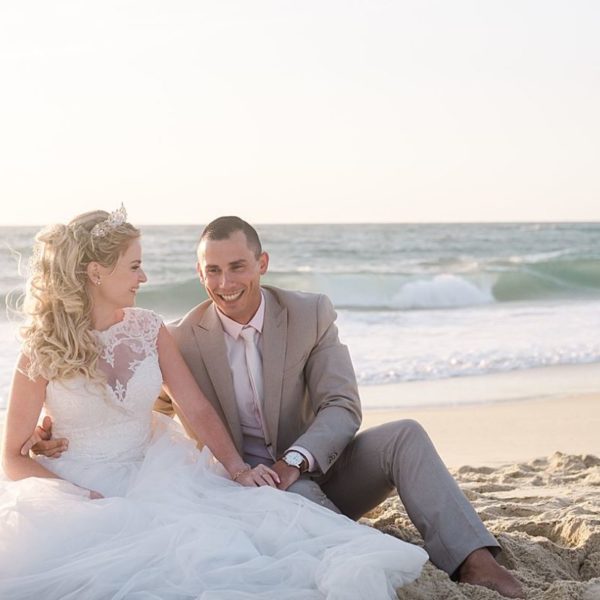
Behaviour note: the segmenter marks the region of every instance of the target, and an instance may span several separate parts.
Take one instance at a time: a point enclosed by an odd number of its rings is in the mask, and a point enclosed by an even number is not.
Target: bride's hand
[[[259,464],[259,465],[240,474],[236,479],[237,482],[247,487],[262,486],[268,485],[276,488],[280,480],[278,474],[273,470],[265,465]]]

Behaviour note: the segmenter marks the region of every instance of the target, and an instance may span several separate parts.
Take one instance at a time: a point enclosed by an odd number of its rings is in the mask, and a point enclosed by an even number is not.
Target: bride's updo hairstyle
[[[92,329],[91,314],[91,299],[87,289],[90,284],[87,271],[88,264],[95,261],[108,268],[114,267],[131,241],[139,237],[140,231],[123,219],[114,220],[112,215],[104,211],[93,211],[77,216],[66,225],[61,224],[45,227],[36,235],[31,264],[31,274],[28,280],[23,307],[28,322],[20,329],[23,340],[23,351],[30,361],[27,374],[32,379],[42,376],[47,379],[66,378],[82,373],[92,380],[101,378],[97,370],[99,351]]]

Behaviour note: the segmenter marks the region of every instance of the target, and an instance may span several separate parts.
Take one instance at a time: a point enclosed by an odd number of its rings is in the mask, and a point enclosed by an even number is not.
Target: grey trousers
[[[290,487],[289,491],[300,494],[316,502],[356,520],[380,503],[395,488],[411,519],[423,538],[432,563],[452,575],[472,551],[486,546],[494,553],[500,546],[487,530],[443,463],[425,430],[414,420],[400,420],[359,432],[327,473],[319,478],[303,477]]]

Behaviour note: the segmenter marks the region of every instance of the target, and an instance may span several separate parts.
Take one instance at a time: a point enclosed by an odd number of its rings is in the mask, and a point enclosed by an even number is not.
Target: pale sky
[[[204,223],[220,214],[238,214],[255,223],[313,222],[526,221],[600,220],[600,3],[593,0],[441,0],[437,1],[329,0],[98,0],[1,0],[0,9],[0,225],[35,224],[67,220],[79,212],[97,208],[112,210],[124,202],[135,223]]]

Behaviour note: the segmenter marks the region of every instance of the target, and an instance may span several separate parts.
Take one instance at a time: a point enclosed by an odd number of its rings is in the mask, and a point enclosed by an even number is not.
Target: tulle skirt
[[[13,600],[34,598],[86,600],[115,598],[170,600],[189,598],[208,600],[250,600],[375,599],[396,598],[395,589],[417,578],[427,557],[426,551],[336,514],[297,495],[268,488],[245,488],[229,480],[207,450],[200,453],[171,420],[159,416],[146,454],[142,460],[116,463],[75,460],[66,453],[59,459],[40,459],[46,467],[68,480],[103,493],[106,498],[92,501],[79,488],[64,480],[31,478],[15,482],[0,480],[0,597]]]

